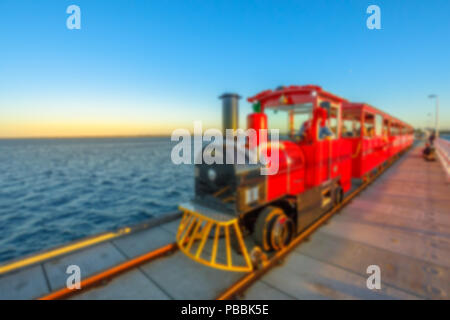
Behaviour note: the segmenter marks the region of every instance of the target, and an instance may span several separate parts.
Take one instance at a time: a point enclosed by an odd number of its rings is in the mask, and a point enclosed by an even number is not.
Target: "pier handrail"
[[[450,180],[450,141],[440,138],[438,138],[435,143],[436,149],[436,153],[443,167],[447,177],[447,182],[449,182]]]

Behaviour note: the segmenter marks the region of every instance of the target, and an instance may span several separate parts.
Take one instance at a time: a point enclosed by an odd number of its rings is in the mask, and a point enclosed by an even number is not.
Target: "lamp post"
[[[439,100],[438,95],[434,94],[431,94],[427,97],[431,99],[435,98],[436,100],[436,110],[435,127],[435,137],[438,138],[439,136]]]

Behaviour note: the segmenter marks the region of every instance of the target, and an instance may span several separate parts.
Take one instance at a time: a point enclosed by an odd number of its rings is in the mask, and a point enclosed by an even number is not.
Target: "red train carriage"
[[[248,128],[260,129],[262,126],[252,127],[252,123],[260,123],[273,122],[272,128],[279,129],[283,139],[282,146],[290,160],[300,162],[296,169],[290,169],[283,173],[268,177],[268,191],[266,202],[270,202],[281,196],[287,201],[294,201],[289,196],[295,197],[297,215],[293,218],[298,233],[331,207],[335,199],[342,199],[343,193],[349,190],[351,186],[351,145],[349,141],[341,138],[340,125],[340,117],[342,105],[346,100],[323,90],[317,86],[292,86],[274,91],[268,90],[247,99],[252,103],[257,103],[260,107],[260,112],[249,115]],[[320,137],[321,126],[327,126],[332,132],[331,136]],[[263,118],[262,122],[254,121],[255,116]],[[300,133],[302,127],[306,128]],[[289,185],[285,183],[289,179]]]
[[[365,179],[376,169],[388,160],[407,148],[413,143],[413,128],[409,125],[385,113],[374,107],[364,103],[358,103],[344,102],[342,112],[342,136],[352,142],[352,177]]]
[[[324,90],[318,86],[309,85],[283,87],[273,90],[266,90],[248,99],[254,106],[255,112],[246,117],[248,128],[257,130],[257,150],[259,154],[278,152],[278,171],[271,175],[261,175],[262,164],[195,164],[195,196],[190,202],[180,205],[180,209],[184,214],[177,233],[177,242],[180,250],[193,259],[208,266],[233,271],[247,271],[253,268],[255,257],[261,256],[261,251],[271,252],[282,249],[299,233],[344,199],[344,193],[350,189],[352,177],[362,178],[391,157],[408,147],[412,142],[412,127],[366,104],[355,104]],[[237,95],[223,95],[224,119],[232,120],[228,123],[224,120],[224,128],[236,129],[237,119],[230,119],[229,114],[237,116]],[[280,129],[280,141],[266,141],[266,137],[261,129]],[[223,156],[231,141],[227,140],[222,145]]]

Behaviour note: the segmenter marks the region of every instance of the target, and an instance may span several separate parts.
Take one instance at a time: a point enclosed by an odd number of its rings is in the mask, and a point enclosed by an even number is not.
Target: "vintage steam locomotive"
[[[369,179],[374,172],[409,147],[413,141],[413,127],[365,103],[353,103],[313,85],[280,87],[275,90],[267,90],[247,99],[253,104],[255,112],[247,116],[247,126],[260,134],[265,129],[276,128],[280,130],[280,142],[265,141],[265,137],[257,136],[257,152],[278,152],[278,173],[271,175],[261,175],[261,164],[195,164],[195,197],[190,202],[180,205],[183,216],[177,235],[178,247],[189,257],[208,266],[231,271],[250,271],[254,266],[253,257],[259,252],[275,252],[287,246],[292,239],[333,207],[341,202],[352,187],[352,182]],[[234,94],[222,95],[223,103],[223,129],[237,129],[238,102],[239,96]]]

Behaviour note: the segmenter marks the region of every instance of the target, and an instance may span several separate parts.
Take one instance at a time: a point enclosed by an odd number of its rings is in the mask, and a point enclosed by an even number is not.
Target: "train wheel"
[[[266,251],[280,250],[287,246],[293,238],[294,232],[294,222],[279,208],[271,206],[263,209],[256,220],[255,229],[253,233],[253,237],[256,243]]]
[[[340,205],[338,204],[342,203],[343,199],[344,196],[342,187],[341,186],[337,186],[337,188],[335,190],[335,205]]]

